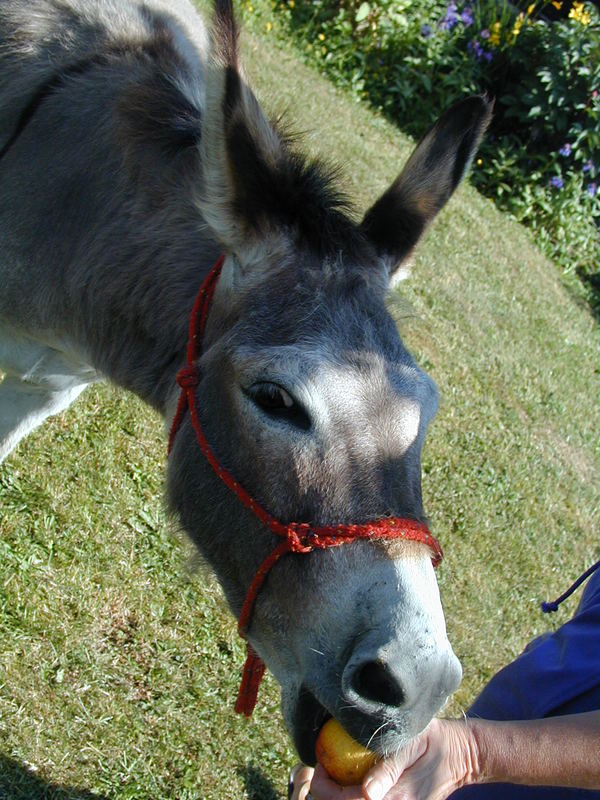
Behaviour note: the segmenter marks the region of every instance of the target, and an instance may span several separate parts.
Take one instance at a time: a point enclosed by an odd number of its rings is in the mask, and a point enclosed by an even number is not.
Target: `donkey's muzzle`
[[[413,648],[383,647],[375,649],[359,645],[348,661],[342,676],[342,698],[360,714],[372,719],[387,720],[398,730],[405,730],[410,737],[419,732],[446,702],[448,697],[458,688],[462,675],[460,663],[450,648],[439,648],[422,643],[420,647]]]

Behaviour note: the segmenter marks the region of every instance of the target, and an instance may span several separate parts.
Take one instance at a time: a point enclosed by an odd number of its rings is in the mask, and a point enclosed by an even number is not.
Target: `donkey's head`
[[[357,224],[321,167],[294,154],[285,138],[266,119],[239,71],[235,30],[229,2],[218,3],[201,143],[202,179],[198,201],[204,218],[227,255],[210,312],[200,362],[199,408],[203,429],[220,462],[278,519],[323,525],[369,521],[394,516],[423,520],[419,459],[427,426],[436,411],[436,388],[407,352],[383,302],[392,275],[413,248],[425,227],[449,198],[468,166],[492,111],[484,98],[474,96],[449,109],[419,144],[399,177]],[[271,572],[258,597],[247,634],[281,685],[284,716],[302,760],[314,763],[314,741],[323,722],[332,714],[357,738],[384,753],[407,741],[425,726],[459,684],[461,669],[448,641],[429,549],[421,544],[356,542],[339,548],[283,558]],[[273,548],[275,538],[218,479],[201,454],[188,417],[176,438],[170,461],[169,488],[172,506],[220,579],[232,609],[238,613],[258,566]]]

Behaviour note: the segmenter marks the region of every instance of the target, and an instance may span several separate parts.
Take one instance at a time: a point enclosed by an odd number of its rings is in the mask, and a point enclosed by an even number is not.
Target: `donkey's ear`
[[[425,228],[447,201],[469,168],[482,136],[491,119],[494,104],[482,96],[472,96],[451,106],[419,143],[396,180],[368,211],[362,223],[362,229],[381,255],[388,259],[391,273],[405,259],[417,242]]]
[[[211,57],[207,70],[206,102],[200,148],[202,163],[202,192],[199,202],[203,216],[225,249],[239,253],[257,236],[264,221],[261,211],[262,201],[269,188],[271,169],[281,158],[283,145],[276,129],[266,118],[256,98],[245,81],[238,55],[238,35],[231,0],[215,0],[215,12],[212,32]]]

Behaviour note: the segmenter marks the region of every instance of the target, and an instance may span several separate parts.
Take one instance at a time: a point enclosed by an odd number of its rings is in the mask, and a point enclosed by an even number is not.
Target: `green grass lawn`
[[[191,570],[192,550],[170,532],[161,503],[166,453],[162,422],[136,398],[107,386],[89,390],[77,405],[28,438],[0,469],[0,799],[88,798],[174,800],[241,798],[268,800],[285,797],[287,772],[295,759],[278,711],[278,691],[270,676],[265,682],[251,723],[232,712],[244,651],[217,585],[207,574]],[[438,573],[451,641],[464,666],[464,680],[447,713],[460,713],[486,681],[534,635],[566,620],[577,604],[575,597],[551,620],[539,613],[539,602],[558,594],[599,555],[600,473],[600,334],[597,322],[564,291],[553,267],[537,253],[526,233],[468,187],[460,190],[429,232],[414,261],[412,278],[393,302],[406,343],[438,382],[442,405],[424,452],[424,503],[447,555]],[[259,95],[271,111],[286,109],[294,128],[305,131],[306,147],[342,164],[347,189],[363,210],[394,178],[411,147],[392,127],[346,97],[285,52],[264,41],[246,37],[247,63]]]

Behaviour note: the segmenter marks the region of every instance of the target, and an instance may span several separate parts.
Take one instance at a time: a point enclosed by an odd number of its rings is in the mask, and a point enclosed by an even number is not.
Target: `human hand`
[[[443,800],[459,788],[478,779],[478,756],[475,738],[470,725],[466,720],[442,720],[434,719],[424,731],[394,757],[378,762],[366,776],[363,782],[363,796],[369,800]]]
[[[320,765],[313,771],[305,767],[298,771],[291,800],[305,800],[309,792],[315,800],[419,800],[445,800],[453,791],[477,779],[478,762],[476,742],[470,725],[466,720],[440,720],[434,719],[427,728],[396,755],[378,762],[366,775],[362,785],[342,788],[330,779]]]

